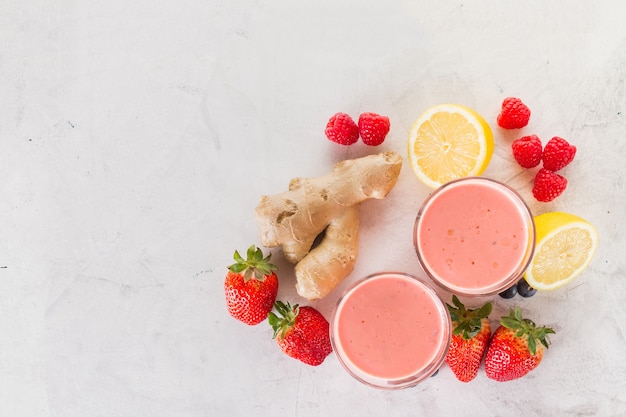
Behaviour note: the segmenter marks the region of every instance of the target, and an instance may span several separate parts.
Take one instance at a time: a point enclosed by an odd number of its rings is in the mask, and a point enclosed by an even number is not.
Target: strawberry
[[[229,271],[225,279],[224,286],[228,311],[232,317],[248,325],[255,325],[265,320],[271,310],[277,295],[278,280],[274,271],[278,268],[270,262],[271,254],[265,257],[260,249],[252,245],[247,249],[247,259],[243,258],[236,250],[233,256],[236,262],[228,267]]]
[[[534,134],[529,136],[525,136],[513,141],[512,148],[513,156],[520,166],[526,168],[532,168],[538,165],[542,159],[542,144],[540,138]]]
[[[274,337],[282,351],[291,357],[299,360],[306,364],[314,366],[320,365],[332,351],[328,322],[321,313],[312,307],[306,306],[301,307],[297,304],[292,307],[289,303],[284,303],[276,300],[275,307],[278,314],[270,312],[267,319],[274,330]]]
[[[325,133],[328,139],[336,143],[343,145],[351,145],[358,141],[359,135],[358,127],[352,118],[345,113],[339,112],[332,116],[329,120],[325,129]]]
[[[488,345],[489,340],[491,336],[491,328],[488,317],[492,309],[492,303],[488,302],[478,309],[466,309],[464,305],[460,302],[455,294],[452,299],[454,306],[447,305],[452,321],[453,330],[450,345],[445,360],[457,379],[463,382],[468,382],[476,377],[483,357]]]
[[[501,112],[497,118],[497,124],[501,127],[507,129],[518,129],[527,125],[529,121],[531,113],[529,108],[518,98],[512,97],[508,97],[503,100]]]
[[[373,146],[377,146],[383,143],[390,129],[390,122],[388,117],[379,115],[371,112],[367,112],[360,115],[358,121],[358,127],[361,138],[366,145]]]
[[[541,168],[535,176],[532,191],[534,198],[541,202],[548,202],[553,200],[560,195],[561,195],[567,186],[567,179],[564,177],[546,168]]]
[[[544,349],[549,347],[548,335],[555,333],[553,329],[545,327],[537,327],[533,321],[523,318],[520,306],[510,310],[510,314],[501,319],[501,324],[494,332],[487,351],[485,361],[485,366],[487,377],[497,381],[507,381],[523,377],[539,365],[543,357]]]
[[[567,140],[559,137],[554,137],[547,142],[543,151],[543,167],[555,172],[565,167],[574,159],[576,152],[576,147],[569,144]]]

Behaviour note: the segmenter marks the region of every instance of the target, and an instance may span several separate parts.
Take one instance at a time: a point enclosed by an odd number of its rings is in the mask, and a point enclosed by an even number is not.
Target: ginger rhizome
[[[310,300],[322,298],[332,291],[340,282],[352,272],[358,255],[359,221],[359,204],[368,199],[384,199],[397,182],[402,163],[401,156],[393,151],[340,162],[326,175],[314,178],[296,178],[291,180],[288,191],[280,194],[262,197],[255,211],[257,221],[259,226],[261,243],[267,247],[281,247],[286,259],[295,265],[296,288],[299,295]]]

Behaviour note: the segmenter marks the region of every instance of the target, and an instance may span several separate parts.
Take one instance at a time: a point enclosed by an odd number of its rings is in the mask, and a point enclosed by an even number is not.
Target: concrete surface
[[[626,4],[618,1],[440,2],[208,0],[150,1],[4,0],[0,12],[0,416],[76,417],[367,416],[626,416],[625,280],[624,163],[626,156]],[[382,392],[361,385],[344,373],[333,354],[319,367],[305,366],[279,352],[267,323],[248,328],[226,314],[222,285],[233,251],[259,242],[253,211],[261,195],[282,192],[292,177],[322,175],[336,162],[389,149],[405,154],[407,133],[414,119],[429,106],[447,101],[476,108],[491,123],[496,139],[495,155],[485,175],[508,182],[525,196],[535,214],[555,210],[571,212],[591,221],[600,230],[600,247],[589,269],[567,287],[529,299],[497,300],[493,320],[516,304],[537,322],[558,330],[541,366],[527,377],[507,383],[489,381],[482,371],[469,385],[456,381],[448,368],[418,387],[396,392]],[[387,269],[421,274],[410,238],[414,216],[429,190],[417,180],[406,161],[398,183],[386,200],[366,202],[361,208],[361,253],[354,272],[332,295],[311,304],[295,295],[292,270],[278,249],[271,252],[282,271],[279,298],[316,306],[328,318],[342,289],[363,275]],[[510,142],[517,136],[534,133],[545,140],[562,135],[579,148],[576,160],[562,172],[570,182],[564,194],[552,203],[534,203],[530,191],[533,174],[517,167],[510,156]],[[390,116],[392,129],[384,145],[371,149],[361,144],[347,148],[330,143],[322,133],[327,119],[338,110],[354,115],[370,110]],[[494,125],[503,97],[520,96],[533,110],[530,125],[518,132],[505,132]]]

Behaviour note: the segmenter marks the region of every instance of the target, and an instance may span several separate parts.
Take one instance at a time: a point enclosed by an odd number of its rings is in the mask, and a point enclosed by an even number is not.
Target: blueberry
[[[439,369],[437,369],[431,376],[431,377],[435,377],[439,372]]]
[[[517,284],[516,284],[514,285],[513,285],[507,289],[499,293],[500,297],[504,298],[505,299],[510,299],[514,297],[518,292]]]
[[[531,297],[536,294],[537,290],[529,285],[527,281],[526,280],[522,278],[517,284],[517,292],[523,297],[527,297],[525,298]]]

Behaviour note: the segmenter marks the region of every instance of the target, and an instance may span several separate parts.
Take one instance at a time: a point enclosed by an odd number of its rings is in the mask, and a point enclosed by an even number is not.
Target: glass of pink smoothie
[[[433,281],[447,291],[463,296],[486,296],[498,293],[511,286],[521,278],[533,255],[535,242],[535,231],[533,217],[528,207],[518,193],[503,183],[484,177],[468,177],[449,182],[436,190],[426,199],[418,213],[414,229],[414,243],[420,265]]]
[[[398,389],[413,386],[436,372],[444,360],[450,340],[451,321],[447,309],[432,287],[423,280],[403,273],[393,272],[382,272],[367,277],[353,284],[339,301],[333,313],[330,324],[331,343],[342,366],[355,378],[365,384],[379,389]]]

